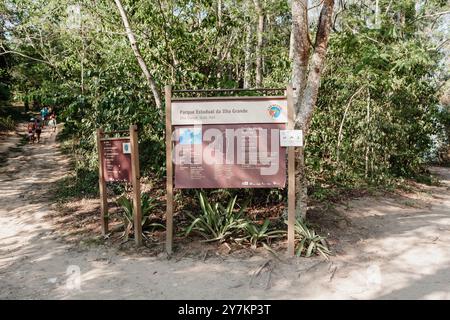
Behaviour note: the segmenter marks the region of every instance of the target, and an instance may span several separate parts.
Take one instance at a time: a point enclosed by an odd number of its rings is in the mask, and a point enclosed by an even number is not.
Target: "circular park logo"
[[[278,119],[281,114],[281,108],[280,106],[276,104],[271,104],[268,109],[269,115],[270,115],[272,119]]]

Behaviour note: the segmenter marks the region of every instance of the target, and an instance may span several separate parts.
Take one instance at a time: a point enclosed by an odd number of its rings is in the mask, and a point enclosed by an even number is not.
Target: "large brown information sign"
[[[279,131],[285,129],[285,124],[210,124],[199,127],[187,126],[176,126],[174,133],[175,140],[174,149],[175,176],[174,187],[179,188],[284,188],[286,181],[286,149],[281,147],[279,143]]]
[[[295,205],[294,146],[302,139],[293,127],[293,90],[291,84],[284,90],[285,96],[239,96],[195,97],[173,97],[171,87],[167,86],[165,91],[166,103],[166,166],[167,170],[166,221],[166,249],[169,255],[172,251],[173,234],[174,189],[197,188],[285,188],[288,183],[288,253],[293,256],[295,239],[294,229],[295,219]],[[188,93],[198,94],[214,92],[221,93],[238,90],[219,89],[211,90],[184,90],[172,91],[183,94]],[[246,91],[280,92],[280,89],[241,89]]]
[[[286,148],[280,147],[280,130],[286,129],[287,115],[287,97],[279,96],[277,97],[233,97],[226,99],[205,99],[185,100],[172,100],[171,118],[174,129],[173,134],[174,146],[173,159],[174,165],[174,188],[284,188],[286,180]]]
[[[130,138],[115,138],[117,139],[105,140],[100,141],[102,145],[103,159],[103,164],[102,162],[104,180],[107,182],[131,182],[132,176],[131,157],[130,142]]]

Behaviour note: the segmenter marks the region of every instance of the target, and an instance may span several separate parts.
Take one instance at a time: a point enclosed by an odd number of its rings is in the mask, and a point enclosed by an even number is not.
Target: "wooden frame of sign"
[[[293,89],[291,84],[285,88],[237,89],[193,90],[172,90],[171,86],[165,86],[165,104],[166,108],[165,112],[166,120],[166,167],[167,171],[166,182],[166,200],[167,204],[166,209],[166,250],[168,254],[172,254],[173,240],[173,231],[174,197],[173,193],[174,189],[174,174],[173,155],[174,147],[173,134],[175,125],[191,124],[188,119],[186,123],[182,122],[187,118],[177,115],[176,123],[172,120],[173,102],[182,102],[192,109],[192,104],[215,100],[218,104],[234,101],[235,105],[241,100],[240,106],[244,106],[254,100],[265,100],[278,99],[286,102],[286,107],[283,121],[286,125],[286,129],[294,129]],[[288,162],[287,171],[288,197],[288,255],[294,255],[295,239],[295,234],[294,230],[295,222],[295,147],[287,147],[287,158]],[[183,94],[188,93],[200,94],[205,93],[240,92],[242,91],[249,92],[284,92],[284,96],[224,96],[193,98],[177,98],[172,96],[173,93]],[[261,119],[262,115],[258,113],[258,117],[254,122],[249,121],[239,122],[243,124],[258,124]],[[239,121],[239,116],[229,115],[226,119],[235,123]],[[213,110],[204,110],[205,113],[214,113]],[[190,142],[194,144],[197,142]]]
[[[129,130],[124,130],[105,132],[101,129],[97,129],[97,143],[99,171],[100,211],[101,228],[103,236],[108,233],[108,206],[106,182],[131,182],[133,189],[133,225],[135,237],[135,242],[137,246],[142,246],[142,227],[141,223],[142,219],[140,191],[140,180],[139,157],[137,130],[137,125],[130,125]],[[116,137],[106,137],[111,135],[128,133],[128,136]],[[118,146],[122,146],[122,151]]]

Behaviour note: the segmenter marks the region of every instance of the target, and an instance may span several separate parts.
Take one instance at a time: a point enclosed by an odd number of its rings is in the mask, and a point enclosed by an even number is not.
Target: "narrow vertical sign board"
[[[140,196],[140,185],[139,181],[140,177],[139,168],[139,155],[137,135],[137,127],[133,125],[127,130],[105,132],[101,129],[97,129],[97,146],[99,158],[99,187],[101,203],[101,227],[103,236],[108,233],[108,208],[106,182],[119,182],[132,183],[133,187],[133,211],[134,219],[135,241],[138,246],[142,244],[142,227],[141,223],[142,219]],[[129,133],[129,136],[123,137],[113,137],[109,138],[104,136],[117,133]]]
[[[166,107],[166,166],[167,170],[166,249],[168,253],[172,253],[173,232],[173,188],[284,188],[286,183],[286,148],[280,145],[280,132],[286,129],[293,129],[293,119],[292,86],[288,87],[284,96],[209,97],[199,98],[173,98],[171,87],[167,86],[165,91]],[[294,147],[288,147],[288,251],[292,256],[294,249],[295,200],[294,157]],[[187,90],[193,93],[197,90]]]

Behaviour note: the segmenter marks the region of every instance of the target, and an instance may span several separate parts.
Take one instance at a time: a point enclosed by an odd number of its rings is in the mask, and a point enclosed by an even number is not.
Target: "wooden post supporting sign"
[[[288,255],[293,256],[295,249],[295,147],[291,146],[288,149]],[[291,84],[287,88],[288,115],[288,130],[294,130],[294,119],[293,96],[293,89]]]
[[[172,151],[172,132],[171,109],[171,99],[172,91],[171,86],[165,86],[165,92],[166,110],[165,114],[166,118],[166,187],[167,191],[166,196],[166,250],[168,254],[172,254],[173,230],[173,174]]]
[[[108,232],[108,207],[106,189],[106,183],[104,177],[103,164],[104,158],[103,160],[104,155],[101,141],[103,137],[103,131],[101,128],[97,130],[97,146],[99,158],[98,157],[99,167],[99,181],[100,205],[100,215],[102,235],[106,235]]]
[[[135,242],[137,246],[142,246],[142,220],[141,203],[140,180],[139,154],[138,147],[137,125],[130,125],[130,136],[131,152],[132,174],[133,198],[133,206],[134,232]]]
[[[142,217],[141,206],[140,183],[139,155],[137,129],[137,125],[131,125],[129,130],[124,130],[105,132],[101,129],[97,129],[97,143],[99,167],[99,184],[101,216],[101,227],[103,236],[108,233],[108,213],[107,190],[106,183],[109,182],[113,183],[118,182],[132,183],[133,189],[133,220],[135,236],[135,241],[137,246],[142,245]],[[130,136],[112,137],[107,135],[123,134],[128,132]]]

